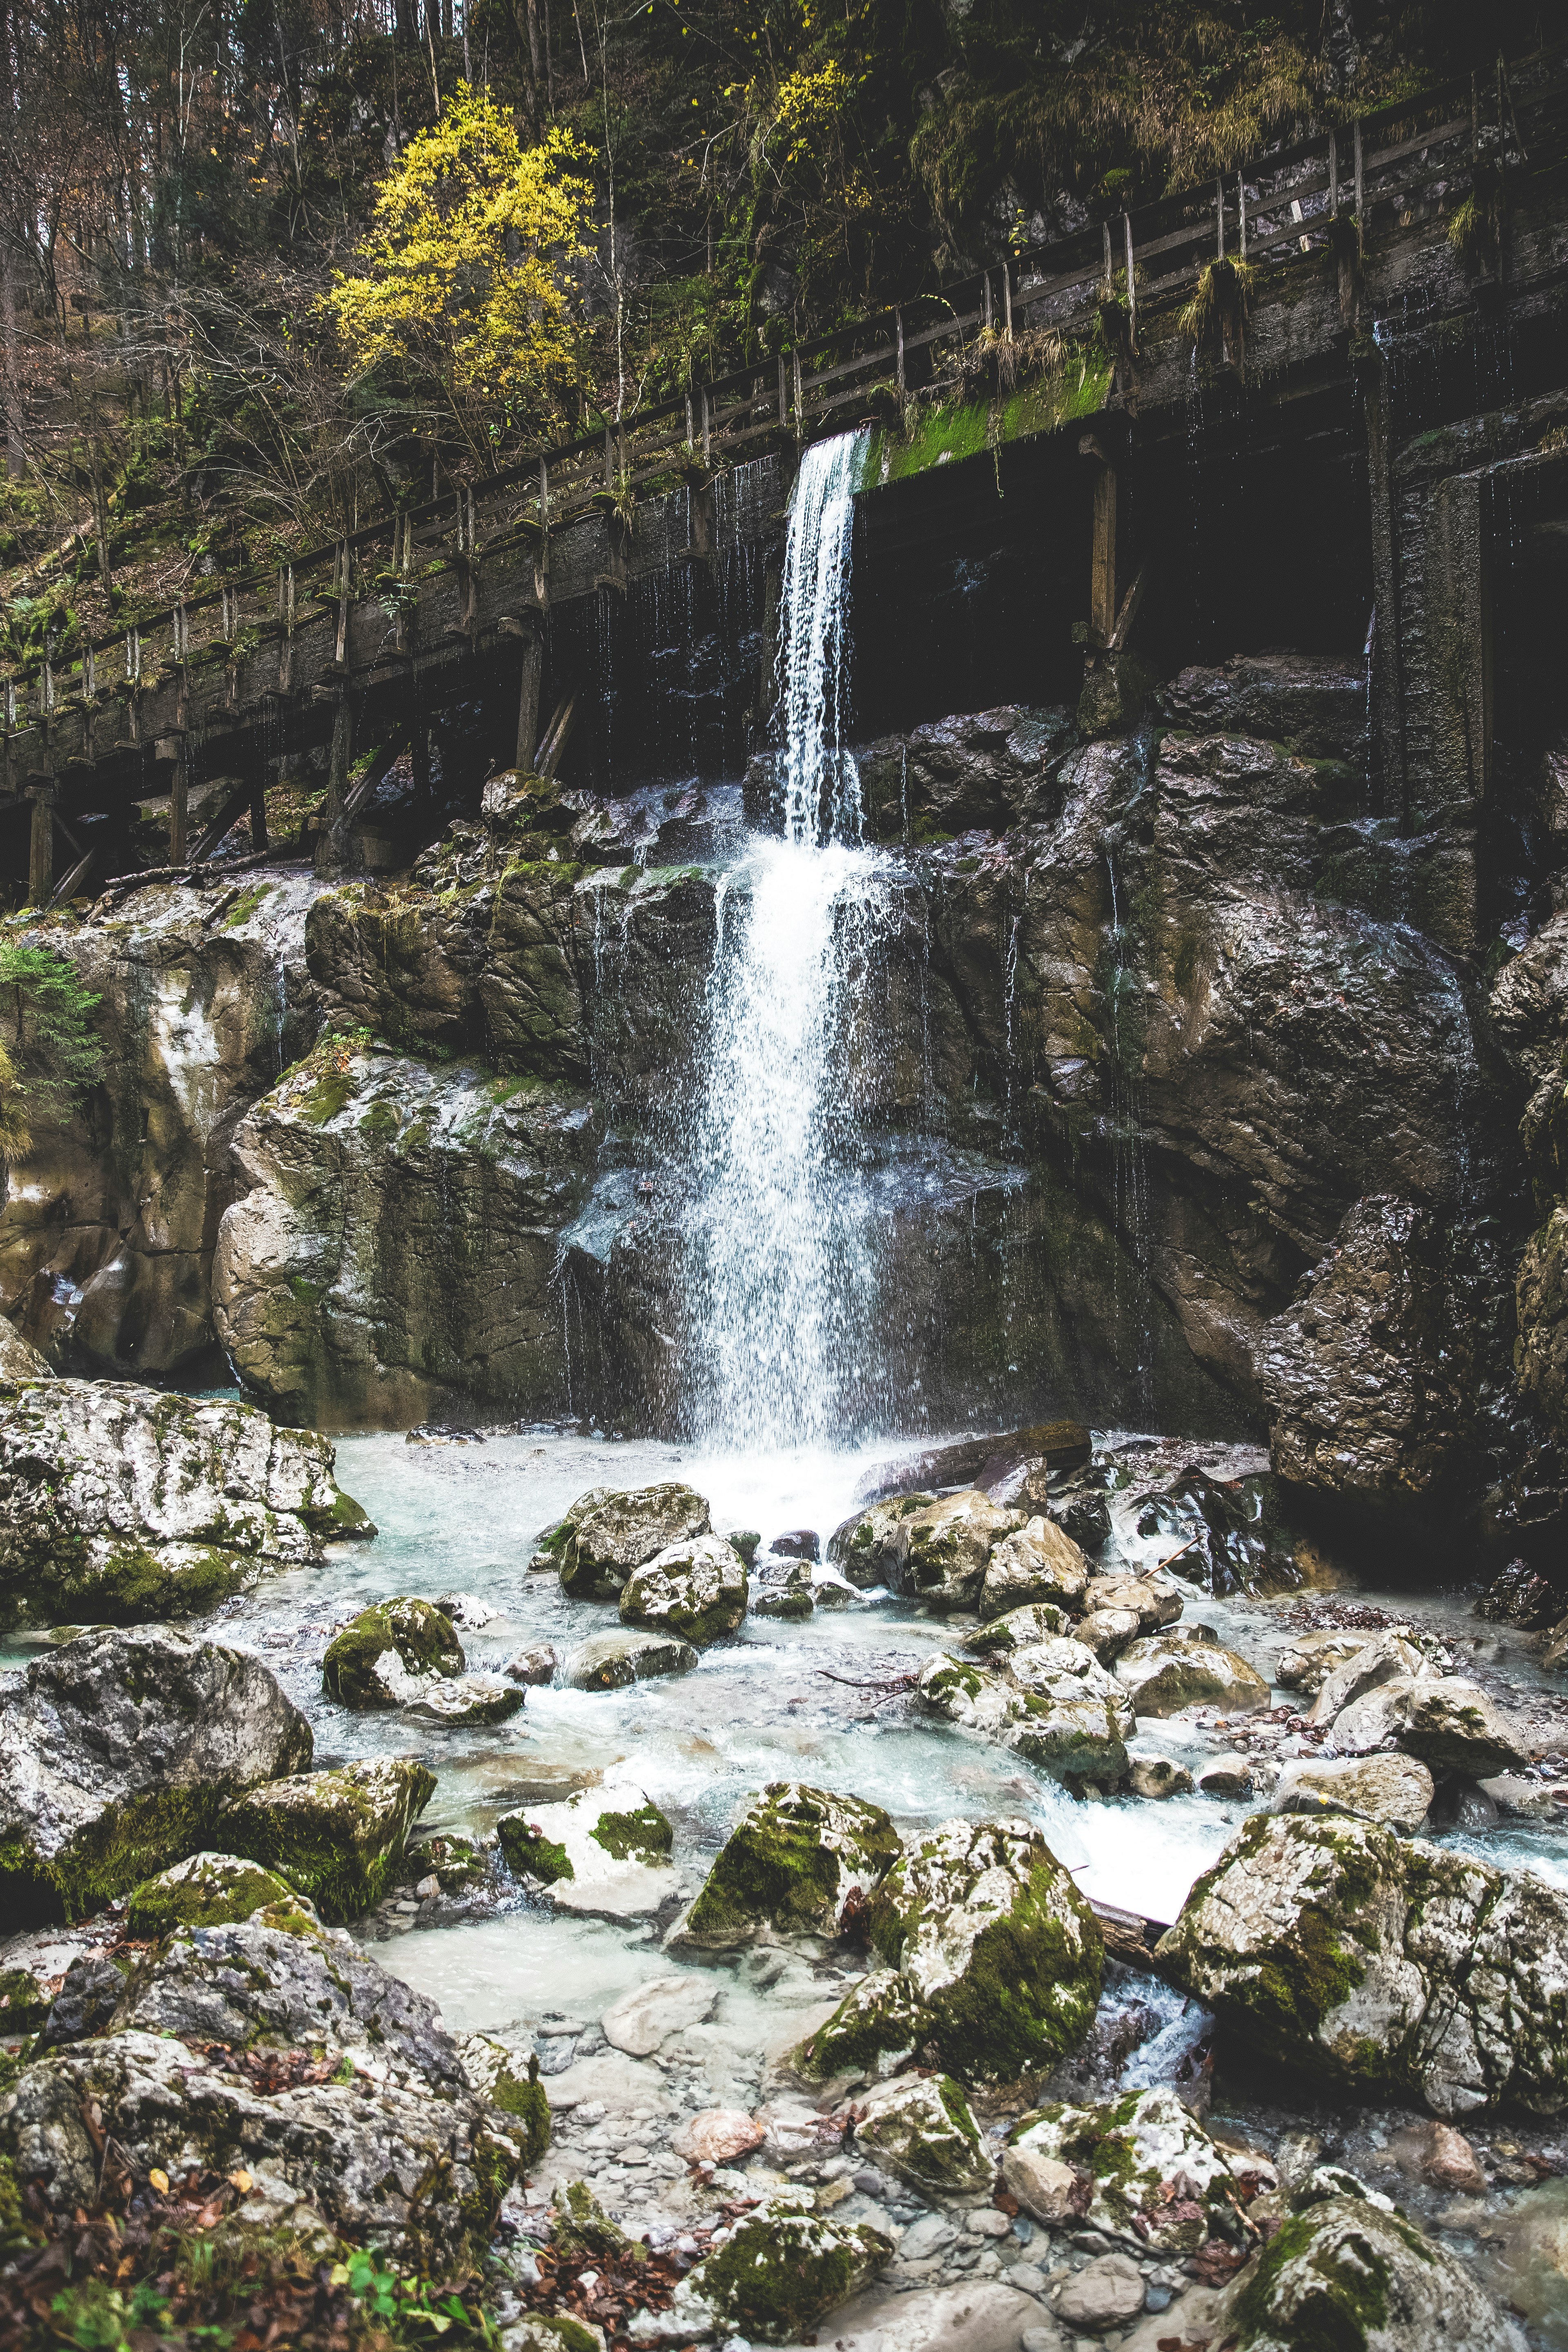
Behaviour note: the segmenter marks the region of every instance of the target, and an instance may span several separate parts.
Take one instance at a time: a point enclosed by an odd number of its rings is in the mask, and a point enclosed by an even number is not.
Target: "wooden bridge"
[[[30,804],[28,901],[44,905],[112,879],[113,847],[85,846],[72,817],[167,796],[169,866],[200,862],[247,808],[256,854],[267,851],[266,789],[283,758],[331,745],[317,860],[331,870],[349,863],[356,813],[405,745],[419,742],[429,715],[510,662],[517,667],[516,761],[550,771],[563,751],[571,709],[539,730],[545,614],[580,597],[623,593],[637,573],[714,555],[717,482],[739,461],[875,418],[891,432],[916,408],[984,382],[1005,348],[1038,352],[1041,328],[1064,340],[1094,337],[1115,372],[1108,404],[1134,416],[1182,398],[1194,344],[1179,316],[1213,260],[1246,261],[1251,328],[1218,303],[1209,364],[1251,371],[1344,367],[1352,335],[1414,271],[1456,312],[1522,283],[1562,290],[1563,250],[1540,238],[1509,268],[1505,193],[1522,183],[1532,152],[1562,156],[1568,87],[1568,41],[1476,83],[1450,84],[1269,154],[1233,175],[1039,247],[916,303],[891,308],[419,505],[406,506],[272,572],[235,575],[89,648],[68,668],[16,665],[5,677],[0,810]],[[1092,438],[1085,450],[1101,462],[1086,637],[1092,653],[1117,646],[1131,617],[1117,589],[1114,466]],[[1478,226],[1468,258],[1447,236],[1456,208],[1474,194]],[[194,780],[206,784],[208,821],[194,839],[187,816]],[[1302,325],[1300,289],[1316,289]]]

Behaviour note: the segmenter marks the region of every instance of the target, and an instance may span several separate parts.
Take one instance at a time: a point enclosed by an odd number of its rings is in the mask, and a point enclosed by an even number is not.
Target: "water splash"
[[[814,445],[804,453],[791,503],[782,593],[776,684],[784,740],[780,769],[784,828],[787,841],[815,845],[826,839],[858,838],[862,829],[858,768],[842,743],[848,704],[848,641],[847,626],[853,535],[854,492],[868,436],[861,431]]]
[[[859,1020],[867,963],[892,911],[889,863],[878,852],[837,842],[823,846],[761,839],[718,902],[719,933],[710,992],[710,1055],[691,1142],[696,1196],[688,1226],[687,1322],[689,1423],[710,1443],[766,1452],[828,1442],[878,1423],[889,1405],[879,1386],[878,1307],[880,1229],[876,1197],[861,1173],[856,1094],[879,1048]]]

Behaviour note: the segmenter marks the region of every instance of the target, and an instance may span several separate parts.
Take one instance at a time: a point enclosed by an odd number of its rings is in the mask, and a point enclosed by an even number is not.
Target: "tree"
[[[460,422],[475,407],[504,408],[513,422],[542,423],[574,377],[577,362],[572,326],[573,265],[585,254],[592,184],[571,170],[587,152],[571,134],[556,127],[527,149],[488,91],[459,82],[435,125],[418,133],[376,194],[373,229],[360,247],[357,273],[339,273],[326,300],[354,367],[439,388]]]
[[[85,989],[70,961],[45,949],[8,942],[0,944],[0,1013],[9,1035],[0,1041],[0,1159],[8,1162],[25,1158],[31,1147],[31,1121],[38,1116],[64,1120],[81,1092],[98,1081],[103,1054],[91,1031],[90,1016],[101,999]]]

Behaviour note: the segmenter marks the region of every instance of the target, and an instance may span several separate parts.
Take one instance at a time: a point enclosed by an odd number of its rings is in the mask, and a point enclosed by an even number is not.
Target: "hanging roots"
[[[1217,257],[1205,266],[1193,299],[1180,314],[1178,324],[1200,350],[1217,327],[1226,355],[1238,366],[1242,359],[1251,291],[1257,274],[1251,263]]]

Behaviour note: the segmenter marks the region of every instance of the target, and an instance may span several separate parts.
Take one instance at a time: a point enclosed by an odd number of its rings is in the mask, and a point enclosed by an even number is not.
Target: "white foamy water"
[[[860,834],[858,772],[842,743],[848,713],[848,605],[854,521],[854,492],[868,436],[861,431],[814,445],[804,453],[790,507],[782,597],[777,678],[784,741],[781,769],[785,837],[795,844]]]
[[[887,907],[887,861],[877,853],[835,842],[822,848],[759,838],[721,896],[704,1090],[691,1125],[692,1203],[686,1235],[688,1360],[692,1368],[691,1423],[710,1444],[744,1452],[810,1448],[888,1421],[890,1402],[879,1378],[881,1319],[878,1223],[871,1197],[857,1169],[856,1065],[879,1053],[879,1040],[864,1034],[860,982]]]

